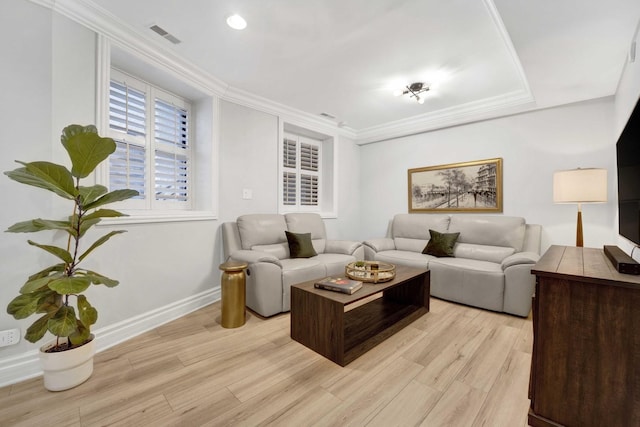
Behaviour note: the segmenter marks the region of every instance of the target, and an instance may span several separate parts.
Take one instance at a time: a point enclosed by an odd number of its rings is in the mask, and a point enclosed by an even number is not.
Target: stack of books
[[[362,282],[341,277],[327,277],[319,281],[314,284],[315,288],[324,289],[343,293],[348,294],[352,294],[358,290],[362,287]]]

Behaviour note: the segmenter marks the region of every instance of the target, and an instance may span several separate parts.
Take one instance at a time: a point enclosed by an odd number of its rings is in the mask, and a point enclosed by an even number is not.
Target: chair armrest
[[[331,253],[351,255],[360,247],[363,246],[361,242],[346,240],[327,240],[326,243],[324,253]]]
[[[375,252],[379,252],[387,250],[395,250],[395,245],[394,240],[390,238],[378,238],[376,239],[372,239],[364,241],[363,244],[369,247],[375,251]]]
[[[246,263],[251,264],[262,262],[272,263],[282,267],[279,259],[273,255],[266,252],[253,250],[239,250],[233,252],[229,257],[235,261],[241,261]]]
[[[529,264],[534,264],[540,259],[540,255],[534,252],[519,252],[509,256],[502,261],[501,266],[503,271],[508,268],[516,265]]]

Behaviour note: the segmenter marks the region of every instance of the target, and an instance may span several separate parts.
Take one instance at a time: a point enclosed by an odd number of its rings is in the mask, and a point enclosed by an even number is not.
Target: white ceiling
[[[400,124],[449,117],[463,119],[468,112],[502,114],[515,110],[546,107],[614,94],[640,17],[640,0],[321,0],[92,0],[87,2],[103,8],[136,30],[165,43],[167,48],[221,80],[229,86],[314,115],[327,111],[359,135]],[[415,81],[427,82],[432,87],[423,106],[407,97],[392,97],[392,90]],[[237,12],[247,19],[248,27],[241,32],[226,26],[226,17]],[[175,46],[147,29],[156,23],[183,42]]]

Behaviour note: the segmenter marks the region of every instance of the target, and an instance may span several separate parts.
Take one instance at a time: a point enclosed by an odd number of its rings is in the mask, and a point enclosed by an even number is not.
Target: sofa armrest
[[[363,246],[361,242],[346,240],[327,240],[326,243],[324,253],[331,253],[351,255],[360,247]]]
[[[387,250],[395,250],[395,245],[394,240],[390,238],[378,238],[376,239],[372,239],[364,241],[363,244],[371,248],[375,252],[379,252]]]
[[[540,259],[540,255],[534,252],[519,252],[509,256],[502,261],[501,266],[503,271],[508,268],[516,265],[529,264],[535,264]]]
[[[273,255],[266,252],[253,250],[239,250],[233,252],[230,256],[230,258],[236,261],[241,261],[246,263],[251,264],[262,262],[272,263],[282,267],[279,259]]]

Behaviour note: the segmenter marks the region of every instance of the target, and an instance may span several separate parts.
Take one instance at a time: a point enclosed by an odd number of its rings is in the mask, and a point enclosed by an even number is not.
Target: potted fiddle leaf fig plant
[[[100,137],[95,126],[70,125],[63,129],[61,141],[71,160],[71,170],[64,166],[44,161],[27,162],[16,161],[23,166],[5,173],[9,178],[20,183],[48,190],[69,201],[71,214],[63,220],[44,219],[40,218],[16,223],[5,231],[15,233],[30,233],[48,230],[65,233],[62,246],[38,243],[28,239],[28,244],[41,249],[57,258],[57,262],[31,275],[21,287],[18,295],[8,304],[7,312],[16,319],[22,319],[34,315],[39,316],[26,331],[25,340],[34,343],[45,337],[47,330],[57,337],[54,341],[40,348],[40,354],[43,365],[45,388],[56,391],[71,388],[87,380],[93,371],[94,340],[90,328],[97,321],[98,313],[83,293],[92,285],[116,286],[118,281],[80,266],[81,262],[113,236],[125,231],[110,231],[87,246],[84,238],[88,230],[104,218],[125,216],[117,211],[103,208],[106,204],[128,199],[138,194],[136,190],[122,189],[110,191],[102,185],[81,186],[80,181],[93,173],[97,166],[116,150],[114,139]]]

